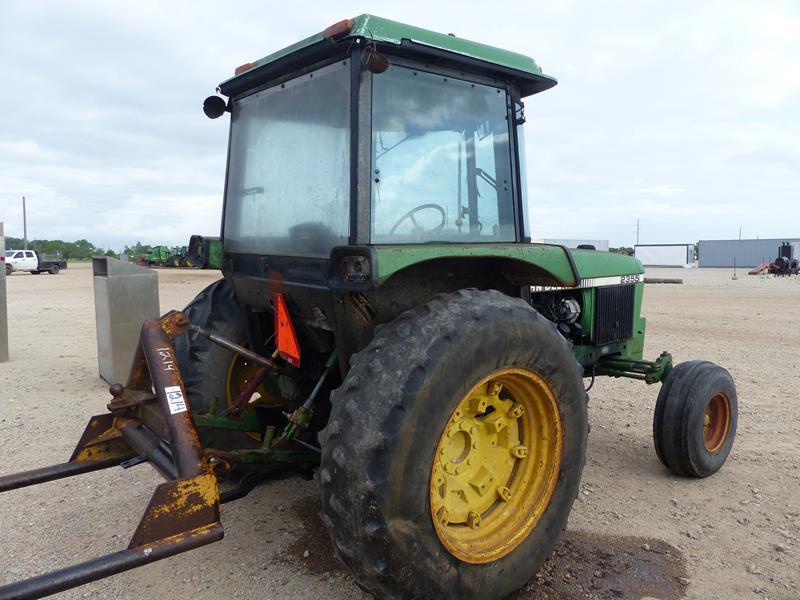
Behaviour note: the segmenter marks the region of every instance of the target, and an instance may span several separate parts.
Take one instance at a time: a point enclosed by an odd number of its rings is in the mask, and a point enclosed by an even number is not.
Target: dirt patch
[[[332,544],[325,526],[320,517],[320,504],[318,496],[308,496],[296,501],[292,508],[298,522],[303,524],[302,532],[296,540],[290,544],[285,553],[278,554],[273,560],[272,564],[283,564],[299,567],[311,574],[316,575],[330,574],[334,575],[345,574],[345,569],[335,557]]]
[[[634,381],[599,378],[591,392],[591,429],[581,491],[556,554],[518,599],[602,598],[651,596],[666,600],[685,593],[687,600],[769,597],[778,600],[800,599],[800,413],[797,409],[800,363],[795,350],[800,335],[800,319],[790,319],[774,327],[774,314],[795,314],[800,286],[799,278],[731,277],[729,269],[648,270],[647,277],[682,277],[684,285],[646,286],[643,312],[648,319],[646,357],[672,350],[676,360],[709,359],[730,370],[737,385],[740,416],[734,451],[723,469],[703,481],[676,478],[659,464],[652,445],[652,415],[659,388]],[[106,598],[144,600],[251,598],[366,600],[366,596],[334,561],[326,532],[317,514],[316,484],[294,479],[266,483],[247,498],[223,506],[224,540],[61,594],[59,599]],[[0,364],[0,457],[6,459],[2,474],[59,462],[69,456],[90,415],[105,413],[109,386],[98,378],[91,264],[85,262],[52,277],[15,274],[8,281],[10,363]],[[125,471],[112,469],[3,494],[0,513],[0,582],[7,582],[123,548],[160,478],[149,466]],[[161,311],[183,307],[220,273],[159,269]],[[640,547],[661,548],[652,539],[664,540],[684,555],[690,584],[680,589],[659,583],[672,562],[647,575],[638,561],[664,559]],[[49,365],[54,375],[46,382],[32,364]],[[270,565],[278,555],[287,557],[284,564]]]
[[[581,531],[567,531],[557,545],[553,554],[533,579],[515,598],[521,600],[609,599],[636,600],[647,597],[666,599],[682,598],[684,594],[684,584],[688,584],[685,561],[681,552],[663,541],[639,537],[598,535]]]
[[[682,577],[688,583],[685,562],[681,552],[663,541],[649,538],[599,535],[578,531],[567,531],[558,543],[552,556],[526,587],[515,596],[515,600],[567,600],[575,598],[637,600],[646,597],[673,599],[682,597],[684,585],[680,581]],[[298,501],[292,508],[298,522],[305,524],[302,533],[284,552],[275,557],[271,563],[296,567],[312,575],[340,575],[345,573],[343,566],[336,560],[328,534],[319,516],[320,506],[318,496],[308,496]]]

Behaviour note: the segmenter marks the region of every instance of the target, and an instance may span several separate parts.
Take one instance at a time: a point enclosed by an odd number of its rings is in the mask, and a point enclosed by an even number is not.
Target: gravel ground
[[[556,553],[518,598],[799,598],[800,594],[800,414],[797,403],[800,386],[800,300],[800,278],[732,277],[728,270],[653,270],[648,276],[682,277],[685,285],[647,285],[644,311],[648,319],[647,354],[651,357],[668,348],[679,362],[702,357],[730,369],[739,391],[740,417],[736,444],[725,468],[702,482],[674,478],[659,465],[652,448],[651,426],[658,388],[627,380],[599,380],[591,392],[589,453],[580,496]],[[0,365],[0,472],[5,473],[47,465],[67,459],[90,415],[104,412],[108,387],[98,378],[91,266],[77,263],[58,276],[15,274],[7,280],[11,362]],[[325,531],[316,515],[318,506],[314,482],[293,478],[262,485],[244,499],[223,506],[224,541],[62,594],[62,598],[365,598],[332,558]],[[114,469],[4,494],[0,506],[0,582],[7,582],[125,547],[159,477],[144,464],[128,471]],[[162,270],[159,274],[162,311],[181,307],[218,275],[212,272]]]

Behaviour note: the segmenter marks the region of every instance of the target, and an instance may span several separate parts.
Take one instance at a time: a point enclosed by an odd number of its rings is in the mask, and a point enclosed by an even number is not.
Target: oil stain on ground
[[[670,600],[684,597],[684,587],[679,580],[686,577],[686,563],[680,551],[660,540],[637,537],[600,535],[579,531],[566,531],[556,546],[553,554],[527,586],[515,596],[516,600],[618,599],[625,600],[639,600],[643,598],[656,598],[662,600]]]
[[[680,551],[660,540],[626,536],[608,536],[579,531],[566,531],[556,546],[553,554],[525,588],[513,596],[514,600],[587,600],[602,599],[639,600],[647,597],[668,600],[682,598],[684,589],[679,579],[686,577],[685,561]],[[296,540],[290,544],[285,553],[280,553],[272,562],[299,568],[313,575],[344,576],[345,570],[335,558],[329,536],[319,516],[320,506],[318,497],[310,496],[299,501],[293,509],[304,528]]]
[[[327,530],[319,515],[321,507],[318,496],[310,496],[300,500],[292,507],[297,517],[298,521],[304,525],[301,533],[294,542],[290,544],[285,553],[280,553],[273,559],[273,563],[283,564],[299,567],[305,571],[315,575],[329,574],[334,575],[340,575],[345,573],[345,569],[334,556],[333,549]]]

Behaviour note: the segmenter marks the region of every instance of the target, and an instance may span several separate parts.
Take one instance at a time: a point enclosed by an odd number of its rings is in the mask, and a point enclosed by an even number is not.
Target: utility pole
[[[636,243],[638,246],[639,242],[640,224],[640,223],[639,219],[637,219],[636,232]]]
[[[26,203],[25,196],[22,196],[23,214],[23,249],[27,251],[27,232],[26,211]]]

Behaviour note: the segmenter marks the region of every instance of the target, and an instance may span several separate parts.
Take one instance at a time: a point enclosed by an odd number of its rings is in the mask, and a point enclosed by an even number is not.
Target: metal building
[[[778,255],[778,248],[782,242],[798,242],[800,238],[777,238],[769,239],[699,240],[699,267],[733,267],[735,262],[735,266],[751,268],[756,266],[767,260],[775,259]]]
[[[644,267],[689,267],[693,266],[694,260],[694,244],[638,244],[634,246],[634,257],[641,261]]]

